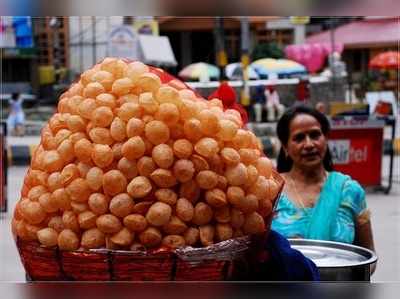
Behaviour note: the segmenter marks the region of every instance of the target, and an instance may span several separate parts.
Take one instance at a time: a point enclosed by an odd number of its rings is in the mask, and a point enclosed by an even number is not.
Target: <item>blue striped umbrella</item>
[[[258,74],[262,77],[267,77],[271,74],[275,74],[279,76],[284,76],[306,74],[307,72],[306,68],[302,65],[294,61],[286,59],[279,59],[265,58],[254,61],[251,65]]]

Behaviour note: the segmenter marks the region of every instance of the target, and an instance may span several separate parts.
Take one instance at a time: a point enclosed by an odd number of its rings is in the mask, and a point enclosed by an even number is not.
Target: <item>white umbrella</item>
[[[242,79],[242,64],[238,62],[237,63],[233,63],[229,64],[225,67],[225,74],[229,79],[233,80],[238,79],[236,80]],[[247,67],[249,78],[250,79],[255,79],[255,80],[259,79],[259,77],[253,67],[249,66]]]

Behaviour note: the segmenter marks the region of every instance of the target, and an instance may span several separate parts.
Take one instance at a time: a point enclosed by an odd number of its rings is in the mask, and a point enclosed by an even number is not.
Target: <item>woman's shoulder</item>
[[[280,172],[279,174],[285,181],[286,182],[287,181],[287,177],[288,173],[286,172]]]
[[[280,200],[284,199],[288,199],[286,194],[287,186],[288,177],[287,179],[287,173],[279,173],[282,178],[283,178],[284,182],[284,184],[281,192],[279,198]]]
[[[349,204],[353,206],[362,207],[366,206],[365,205],[365,191],[363,187],[355,180],[353,179],[348,175],[338,172],[331,172],[336,176],[342,178],[342,181],[344,181],[343,186],[341,186],[343,202],[341,203]]]
[[[332,171],[328,174],[333,178],[333,183],[339,183],[343,184],[343,190],[344,188],[348,189],[349,188],[359,192],[364,192],[364,190],[359,183],[350,176],[346,174],[336,171]]]

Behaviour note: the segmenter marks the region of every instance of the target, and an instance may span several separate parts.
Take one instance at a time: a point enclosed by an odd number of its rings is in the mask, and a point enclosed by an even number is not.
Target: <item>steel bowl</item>
[[[288,239],[293,249],[297,249],[314,262],[319,269],[321,281],[370,281],[372,267],[377,261],[377,255],[372,251],[365,248],[349,244],[329,241],[325,241],[302,239]]]

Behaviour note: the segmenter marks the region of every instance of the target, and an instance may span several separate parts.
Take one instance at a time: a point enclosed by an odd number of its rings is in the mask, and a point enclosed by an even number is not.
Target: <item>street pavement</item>
[[[376,272],[372,277],[373,282],[386,282],[391,281],[400,282],[400,158],[398,155],[395,160],[394,184],[389,196],[382,193],[367,193],[367,203],[372,213],[372,222],[376,249],[379,260]],[[22,186],[23,178],[27,170],[26,166],[11,166],[8,172],[9,176],[8,181],[8,212],[1,215],[0,222],[0,281],[24,281],[25,277],[24,270],[20,261],[17,250],[10,231],[10,224],[12,212],[19,195]],[[387,175],[387,165],[388,159],[385,157],[383,165],[383,180]]]

